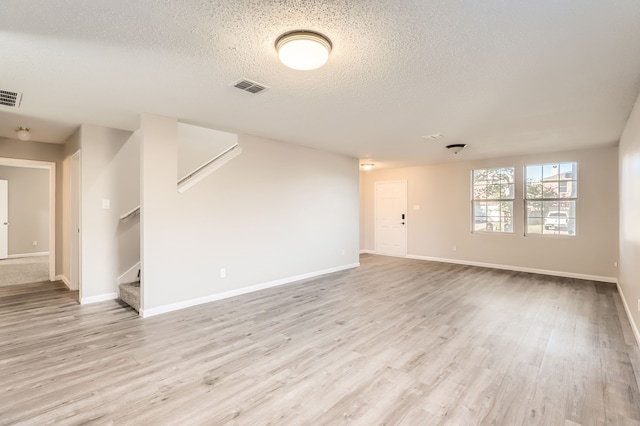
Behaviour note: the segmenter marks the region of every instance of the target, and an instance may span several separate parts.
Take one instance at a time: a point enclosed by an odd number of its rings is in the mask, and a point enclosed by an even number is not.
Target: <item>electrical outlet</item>
[[[452,250],[452,251],[456,252],[454,251],[457,251],[457,246],[455,245],[453,245]]]
[[[613,262],[613,266],[617,268],[618,267],[618,263],[619,262],[615,261]]]
[[[35,246],[39,245],[38,244],[37,241],[33,240],[35,241],[32,241],[32,245]]]
[[[221,278],[225,278],[226,276],[226,268],[220,268],[220,276]]]

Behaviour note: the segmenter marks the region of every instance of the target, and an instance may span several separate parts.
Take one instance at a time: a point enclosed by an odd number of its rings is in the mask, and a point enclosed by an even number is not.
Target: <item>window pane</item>
[[[540,218],[529,218],[527,221],[527,234],[542,234],[543,227],[542,224],[542,219]]]
[[[534,182],[532,183],[527,183],[526,188],[526,195],[525,195],[527,199],[538,199],[543,198],[543,188],[542,183],[538,182]]]
[[[487,186],[487,198],[490,199],[500,199],[500,185],[498,184],[491,184]]]
[[[487,199],[486,195],[487,191],[486,189],[486,185],[474,185],[473,190],[473,199]]]
[[[513,183],[515,180],[515,170],[514,166],[509,168],[503,168],[502,171],[505,181],[505,182],[509,183]]]
[[[558,189],[559,183],[557,182],[544,182],[543,185],[543,192],[542,197],[545,198],[558,198]]]
[[[526,181],[525,181],[527,184],[535,182],[539,182],[542,181],[542,165],[532,165],[530,166],[526,166],[525,171],[525,177]]]
[[[545,216],[543,216],[543,203],[540,201],[530,201],[532,202],[527,202],[527,213],[529,218],[538,218],[540,219]],[[540,224],[542,223],[541,219],[540,221],[539,220]]]
[[[473,173],[473,183],[475,184],[479,183],[486,184],[487,178],[487,171],[483,169],[484,170],[474,170]]]
[[[558,164],[546,164],[542,166],[543,168],[543,180],[546,181],[557,181],[559,176],[559,168]]]
[[[510,183],[508,187],[509,194],[509,198],[513,200],[515,197],[515,185],[514,183]]]
[[[570,162],[572,163],[562,163],[559,165],[560,169],[560,174],[564,175],[568,178],[573,179],[574,177],[576,167],[576,163],[574,162]]]

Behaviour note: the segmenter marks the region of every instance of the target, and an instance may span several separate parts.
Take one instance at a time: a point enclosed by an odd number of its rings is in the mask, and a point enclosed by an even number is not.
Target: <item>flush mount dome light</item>
[[[368,171],[372,170],[375,165],[374,163],[362,163],[361,166],[362,170],[367,171]]]
[[[298,70],[311,70],[319,68],[327,62],[332,45],[329,39],[323,35],[312,31],[298,30],[281,35],[277,40],[275,45],[280,59],[283,64],[290,68]]]
[[[18,138],[23,141],[28,141],[30,138],[30,129],[25,127],[19,127],[16,131]]]

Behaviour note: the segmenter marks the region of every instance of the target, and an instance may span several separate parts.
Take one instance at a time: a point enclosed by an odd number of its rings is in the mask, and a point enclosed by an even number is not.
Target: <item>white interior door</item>
[[[407,181],[391,181],[389,182],[375,182],[375,253],[396,256],[406,256],[407,236],[406,226],[407,194]]]
[[[9,224],[8,215],[8,180],[0,180],[0,259],[6,259],[8,256],[8,228]]]
[[[71,157],[70,170],[70,252],[70,290],[76,290],[81,289],[80,282],[80,255],[81,251],[80,244],[80,159],[80,153],[78,152]]]

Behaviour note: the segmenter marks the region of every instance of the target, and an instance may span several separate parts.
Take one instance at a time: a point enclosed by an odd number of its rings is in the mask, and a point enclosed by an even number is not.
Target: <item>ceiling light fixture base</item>
[[[450,144],[445,147],[456,155],[466,147],[468,145],[464,144],[460,143],[461,144]]]

